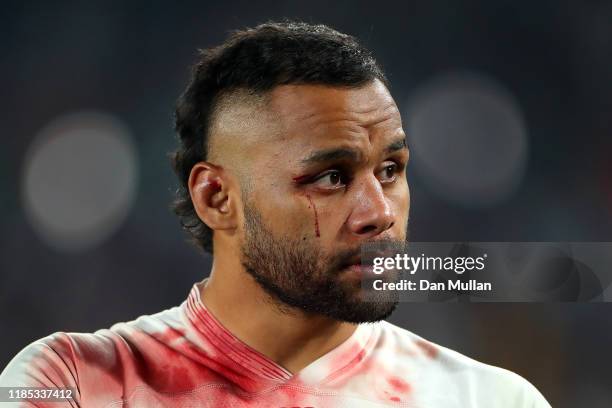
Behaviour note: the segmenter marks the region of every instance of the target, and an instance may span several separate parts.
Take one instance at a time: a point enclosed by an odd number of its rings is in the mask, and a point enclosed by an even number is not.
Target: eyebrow
[[[357,161],[362,153],[354,149],[346,148],[336,148],[334,149],[330,149],[318,151],[315,152],[305,159],[301,160],[301,163],[305,165],[322,163],[340,160],[348,160]],[[383,150],[388,154],[403,149],[407,149],[406,139],[403,137],[391,143]]]
[[[325,150],[317,151],[301,161],[302,164],[314,164],[346,159],[356,161],[360,155],[359,152],[353,149],[343,148],[337,148],[335,149],[329,149]]]
[[[406,149],[407,149],[407,146],[405,137],[402,137],[402,138],[395,141],[391,143],[385,148],[385,152],[388,153],[392,153],[399,150]]]

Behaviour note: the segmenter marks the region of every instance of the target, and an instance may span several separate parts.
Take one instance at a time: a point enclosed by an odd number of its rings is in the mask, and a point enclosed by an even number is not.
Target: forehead
[[[318,85],[287,85],[278,87],[271,92],[268,106],[275,116],[275,120],[280,126],[278,137],[284,141],[300,145],[323,145],[341,142],[348,144],[374,144],[379,135],[392,137],[401,134],[401,119],[396,104],[385,86],[380,81],[376,80],[357,88],[343,88]]]

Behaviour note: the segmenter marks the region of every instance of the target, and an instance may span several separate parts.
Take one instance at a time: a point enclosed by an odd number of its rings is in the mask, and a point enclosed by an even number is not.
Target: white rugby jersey
[[[75,400],[54,403],[37,400],[11,404],[20,407],[143,407],[279,408],[283,407],[316,408],[402,407],[421,408],[542,408],[551,406],[528,381],[510,371],[480,363],[451,350],[434,344],[408,331],[384,321],[359,325],[350,338],[297,373],[293,374],[238,339],[210,314],[200,299],[200,287],[205,281],[195,285],[183,305],[89,334],[73,333],[57,333],[30,344],[14,358],[0,376],[0,387],[22,386],[50,388],[71,386],[75,391]]]

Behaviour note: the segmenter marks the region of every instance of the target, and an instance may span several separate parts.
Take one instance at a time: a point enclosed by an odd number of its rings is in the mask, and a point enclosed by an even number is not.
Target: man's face
[[[274,119],[275,136],[260,141],[250,148],[251,176],[243,194],[245,227],[241,236],[242,263],[246,269],[279,304],[292,306],[310,314],[323,314],[338,320],[354,322],[375,321],[385,318],[393,311],[396,301],[365,301],[360,293],[361,278],[365,272],[360,266],[360,246],[366,242],[387,241],[402,242],[406,240],[409,205],[409,192],[405,172],[408,155],[398,110],[386,87],[377,80],[359,88],[337,88],[309,85],[289,85],[279,87],[272,91],[268,106]]]

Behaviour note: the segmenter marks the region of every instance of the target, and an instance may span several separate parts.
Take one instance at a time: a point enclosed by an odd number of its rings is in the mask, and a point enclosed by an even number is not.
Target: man
[[[396,302],[389,298],[371,302],[362,297],[360,281],[369,271],[360,265],[360,248],[364,243],[406,241],[409,206],[409,192],[405,173],[408,151],[398,109],[388,90],[386,78],[372,56],[352,38],[324,26],[295,23],[270,23],[235,33],[221,46],[203,52],[193,71],[191,82],[179,101],[175,121],[181,145],[171,158],[181,183],[174,209],[196,244],[215,255],[210,277],[195,286],[182,306],[90,334],[58,333],[27,346],[7,367],[0,380],[2,386],[72,387],[76,397],[62,406],[103,407],[423,407],[550,407],[538,391],[523,378],[502,369],[484,365],[384,321],[394,310]],[[44,402],[33,400],[25,406],[44,406]]]

